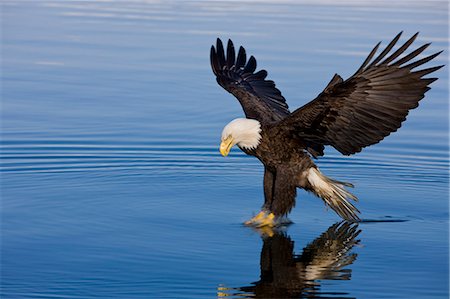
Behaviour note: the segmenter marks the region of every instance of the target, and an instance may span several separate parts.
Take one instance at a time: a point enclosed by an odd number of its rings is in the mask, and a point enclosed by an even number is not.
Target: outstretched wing
[[[269,80],[265,80],[267,73],[264,69],[255,73],[256,67],[256,60],[252,55],[247,62],[245,50],[241,45],[236,58],[234,45],[231,40],[228,40],[227,53],[225,57],[223,45],[220,39],[217,39],[216,48],[212,45],[210,57],[212,69],[217,78],[217,82],[226,90],[234,95],[240,102],[247,118],[255,119],[261,122],[265,122],[278,121],[290,114],[287,103],[279,90],[275,87],[275,83]]]
[[[409,111],[417,107],[418,103],[429,89],[428,85],[438,78],[423,78],[423,77],[441,68],[443,65],[419,70],[414,70],[439,55],[442,51],[418,60],[412,61],[431,44],[426,44],[406,55],[400,57],[416,39],[418,32],[393,53],[387,56],[400,38],[401,31],[377,57],[373,58],[380,44],[378,43],[355,74],[345,81],[336,74],[323,92],[314,100],[293,112],[290,116],[281,121],[279,125],[287,128],[291,137],[300,138],[314,145],[331,145],[344,155],[349,155],[359,152],[365,147],[377,143],[390,134],[400,128]]]

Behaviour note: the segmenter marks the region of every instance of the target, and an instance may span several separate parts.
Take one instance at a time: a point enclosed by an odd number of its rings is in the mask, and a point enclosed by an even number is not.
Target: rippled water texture
[[[448,2],[359,1],[252,1],[245,4],[235,1],[2,1],[2,156],[2,228],[1,298],[204,298],[225,297],[432,298],[448,298],[448,66],[435,74],[440,78],[402,128],[386,140],[352,157],[343,157],[330,148],[318,162],[323,172],[334,178],[353,182],[364,221],[358,225],[339,222],[339,218],[311,195],[300,190],[290,226],[280,231],[254,231],[241,224],[257,212],[262,202],[262,166],[236,149],[225,159],[217,152],[221,129],[230,120],[243,115],[238,102],[217,85],[209,66],[209,49],[217,37],[233,39],[235,45],[243,44],[280,88],[293,109],[314,98],[336,72],[346,78],[354,72],[378,40],[387,42],[403,29],[407,37],[420,30],[417,46],[432,41],[428,54],[448,48]],[[447,64],[446,50],[434,64]]]

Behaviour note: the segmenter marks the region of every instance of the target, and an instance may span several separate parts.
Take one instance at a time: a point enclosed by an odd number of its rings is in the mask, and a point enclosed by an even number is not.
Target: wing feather
[[[254,56],[250,56],[250,57],[243,71],[243,74],[248,74],[246,75],[252,74],[256,69],[257,65],[256,58],[255,60]]]
[[[238,69],[240,69],[245,66],[246,60],[246,53],[245,49],[241,46],[239,49],[238,56],[236,62],[235,68]]]
[[[392,61],[394,60],[407,50],[412,43],[414,42],[417,37],[419,33],[418,32],[415,34],[406,42],[397,50],[390,56],[387,58],[382,62],[381,61],[381,65],[387,65]],[[400,37],[401,33],[397,36]],[[371,66],[375,66],[375,63],[374,65]],[[397,37],[397,39],[396,42],[398,39]]]
[[[235,49],[232,41],[228,40],[226,52],[226,57],[222,41],[217,38],[216,47],[212,46],[211,49],[210,59],[213,72],[216,76],[217,82],[226,90],[234,95],[240,102],[247,118],[257,119],[261,122],[269,122],[278,121],[290,114],[286,101],[279,90],[276,87],[274,82],[266,79],[268,71],[262,70],[255,72],[257,65],[256,59],[251,55],[247,62],[245,49],[241,46],[236,57]]]
[[[371,67],[375,65],[385,57],[395,45],[400,38],[402,33],[401,31],[388,45],[377,58],[373,60],[369,66],[370,67]],[[381,43],[380,41],[378,45],[382,44]],[[373,56],[375,54],[374,52]]]
[[[235,50],[231,40],[228,40],[227,49],[227,64],[226,62],[227,69],[231,70],[231,69],[235,64]]]
[[[409,61],[414,58],[421,53],[432,44],[430,43],[428,43],[424,45],[415,50],[401,59],[400,59],[392,65],[399,66],[408,61]]]
[[[324,91],[314,100],[293,112],[290,116],[279,122],[278,125],[295,138],[299,138],[320,145],[331,145],[343,154],[348,155],[361,151],[364,147],[377,143],[390,134],[398,130],[410,111],[418,106],[426,91],[430,89],[429,85],[438,78],[422,78],[438,70],[443,66],[436,66],[418,70],[414,69],[425,64],[439,55],[443,51],[412,61],[428,47],[429,43],[417,48],[401,58],[398,58],[407,51],[417,37],[418,32],[410,38],[393,53],[389,54],[400,38],[401,31],[376,58],[375,56],[380,44],[377,44],[355,74],[348,79],[326,87]]]

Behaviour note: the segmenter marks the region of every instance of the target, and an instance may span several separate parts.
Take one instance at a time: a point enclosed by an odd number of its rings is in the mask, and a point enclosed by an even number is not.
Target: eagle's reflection
[[[351,269],[345,268],[355,261],[357,254],[350,252],[353,247],[359,243],[358,236],[360,232],[356,223],[341,222],[333,225],[304,248],[301,255],[294,254],[294,243],[285,232],[265,230],[260,232],[264,242],[262,247],[260,265],[261,273],[260,280],[249,286],[234,288],[219,286],[218,291],[218,297],[260,298],[348,298],[345,293],[325,292],[320,292],[320,284],[322,280],[349,280],[351,276]]]

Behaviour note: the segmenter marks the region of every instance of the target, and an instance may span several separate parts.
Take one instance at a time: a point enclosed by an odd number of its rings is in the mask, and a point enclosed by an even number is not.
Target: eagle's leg
[[[265,167],[264,178],[264,193],[265,201],[261,211],[255,216],[249,220],[245,222],[245,225],[250,225],[259,227],[268,226],[274,226],[275,215],[271,212],[271,208],[273,200],[274,183],[275,179],[275,174],[266,168]]]
[[[276,173],[275,173],[271,171],[266,167],[265,167],[263,184],[264,186],[264,195],[265,201],[263,206],[262,207],[262,211],[270,211],[271,206],[272,206],[274,190],[275,185]]]
[[[296,188],[295,175],[291,174],[287,169],[277,169],[276,173],[269,171],[266,167],[264,178],[264,186],[265,202],[261,212],[254,218],[259,217],[254,221],[250,220],[248,224],[258,227],[274,227],[283,223],[287,223],[283,219],[291,210],[295,204]]]
[[[297,183],[295,174],[288,168],[278,168],[277,170],[273,188],[273,198],[272,203],[270,208],[270,212],[274,215],[274,219],[275,225],[279,225],[290,222],[286,217],[295,205]]]

